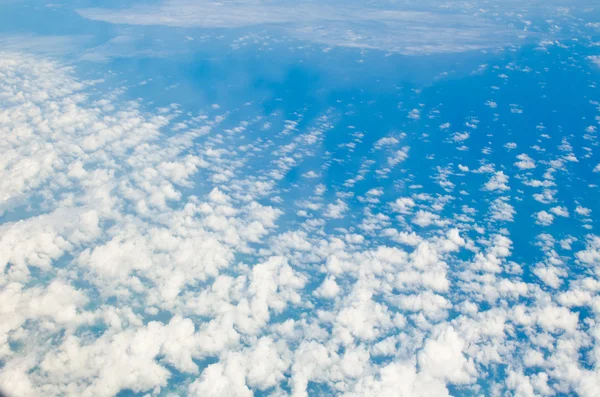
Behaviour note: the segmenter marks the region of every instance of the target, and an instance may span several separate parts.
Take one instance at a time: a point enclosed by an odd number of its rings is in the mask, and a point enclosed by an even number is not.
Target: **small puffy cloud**
[[[366,195],[371,196],[377,197],[382,195],[383,193],[383,189],[379,188],[373,188],[366,192]]]
[[[558,206],[554,207],[549,210],[555,215],[562,217],[569,217],[569,213],[566,207]]]
[[[374,146],[374,149],[379,150],[385,147],[397,145],[400,141],[397,138],[393,137],[384,137],[375,142]]]
[[[577,206],[575,210],[575,211],[577,214],[585,217],[590,215],[592,211],[588,208],[580,206]]]
[[[214,188],[209,194],[209,199],[213,202],[219,204],[224,204],[228,202],[229,197],[220,190],[218,188]]]
[[[552,224],[554,220],[554,216],[551,214],[545,211],[540,211],[535,214],[536,223],[545,226],[551,225]]]
[[[418,210],[412,220],[412,224],[413,223],[421,227],[426,227],[431,225],[442,226],[446,225],[449,221],[444,220],[437,214],[428,211],[422,210]]]
[[[393,167],[400,163],[408,158],[409,147],[406,146],[395,152],[394,152],[392,156],[388,157],[387,162],[387,163],[389,167]]]
[[[402,214],[409,214],[415,206],[416,204],[412,198],[407,197],[403,197],[398,199],[394,202],[390,204],[390,205],[393,210]]]
[[[420,119],[420,110],[415,108],[416,109],[413,109],[409,112],[408,117],[409,119],[418,120]]]
[[[334,277],[327,277],[315,292],[315,295],[326,298],[330,299],[335,297],[339,294],[341,290],[339,286],[336,282]]]
[[[492,202],[490,207],[491,217],[493,220],[500,221],[512,222],[516,213],[514,207],[508,202],[509,198],[507,197],[500,197]]]
[[[317,173],[311,170],[311,171],[308,172],[302,175],[302,177],[310,179],[318,178],[320,176]]]
[[[508,185],[509,177],[501,171],[496,172],[484,186],[484,190],[493,191],[503,191],[510,190],[510,187]]]
[[[398,307],[404,310],[411,312],[423,313],[427,317],[434,320],[439,320],[447,316],[447,312],[452,306],[451,302],[442,296],[429,291],[428,291],[417,294],[399,296],[395,301]]]
[[[429,339],[420,353],[418,357],[419,366],[422,371],[433,377],[456,384],[464,384],[473,382],[477,374],[474,363],[465,357],[463,350],[466,346],[465,342],[454,329],[453,327],[449,327],[441,332],[435,339]]]
[[[450,394],[444,382],[436,378],[433,378],[424,373],[418,372],[414,363],[409,362],[394,362],[387,365],[382,368],[377,376],[369,376],[362,379],[355,385],[352,391],[345,394],[349,397],[372,396],[407,397],[421,397],[430,396],[449,397]]]
[[[335,203],[332,203],[328,205],[324,214],[325,217],[335,219],[340,219],[344,217],[344,213],[348,210],[348,206],[345,202],[338,198]]]
[[[583,263],[588,265],[599,266],[600,264],[600,237],[593,235],[588,237],[586,244],[585,250],[581,250],[575,254],[577,259]]]
[[[461,142],[467,140],[470,136],[471,135],[467,132],[465,132],[459,133],[458,132],[452,135],[452,140],[455,142]]]
[[[535,162],[526,154],[521,154],[516,157],[519,161],[514,163],[515,166],[522,170],[532,169],[536,167]]]

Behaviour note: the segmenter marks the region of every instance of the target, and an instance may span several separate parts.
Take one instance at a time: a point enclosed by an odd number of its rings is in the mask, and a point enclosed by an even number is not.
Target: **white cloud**
[[[410,111],[408,117],[409,119],[418,120],[420,119],[420,110],[415,108]]]
[[[522,170],[532,169],[536,167],[535,162],[528,155],[524,154],[521,154],[516,157],[519,161],[514,163],[515,166]]]
[[[465,343],[451,326],[440,332],[436,339],[429,339],[420,353],[418,357],[419,366],[422,371],[436,378],[458,384],[470,383],[473,382],[477,373],[473,362],[466,359],[463,353],[465,347]]]
[[[566,207],[557,206],[550,209],[550,211],[554,214],[558,216],[565,217],[569,217],[569,213]]]
[[[414,363],[408,362],[394,362],[387,365],[381,369],[377,376],[370,376],[363,378],[347,396],[352,397],[366,396],[415,397],[435,396],[446,397],[450,395],[444,383],[434,378],[430,378],[427,374],[418,373]]]
[[[393,167],[400,163],[408,158],[408,155],[409,147],[403,147],[403,148],[395,152],[394,152],[392,156],[388,157],[387,161],[389,167]]]
[[[344,213],[348,210],[348,206],[345,202],[340,199],[337,199],[335,203],[332,203],[328,205],[326,210],[324,214],[325,217],[330,218],[336,219],[340,219],[344,217]]]
[[[468,139],[470,136],[469,132],[465,132],[459,133],[457,132],[452,135],[452,140],[455,142],[462,142]]]
[[[442,226],[448,224],[448,221],[443,220],[439,215],[428,211],[420,210],[416,212],[416,213],[411,222],[421,227],[426,227],[431,225]]]
[[[577,206],[575,210],[575,212],[579,215],[584,216],[588,216],[592,213],[591,209],[580,206]]]
[[[385,137],[380,139],[372,146],[376,149],[379,150],[383,148],[383,147],[392,146],[398,144],[400,141],[394,137]]]
[[[516,212],[513,206],[507,202],[510,199],[507,197],[500,197],[493,201],[490,207],[491,217],[494,220],[511,222],[514,220],[514,216]]]
[[[403,197],[399,198],[394,202],[390,204],[393,210],[402,214],[409,214],[412,210],[412,208],[416,205],[413,199],[408,197]]]
[[[274,28],[300,39],[304,39],[327,45],[378,49],[406,54],[414,54],[469,51],[499,46],[509,43],[515,37],[513,31],[496,25],[493,21],[471,16],[467,18],[459,13],[448,17],[446,13],[405,10],[389,7],[385,9],[362,6],[337,7],[333,5],[322,5],[318,7],[308,2],[302,2],[292,5],[280,2],[266,2],[257,0],[241,3],[216,3],[209,1],[191,2],[184,0],[168,0],[157,4],[147,5],[136,5],[122,9],[96,8],[79,9],[79,14],[86,18],[118,24],[151,25],[161,25],[183,27],[222,28]]]
[[[302,175],[305,178],[310,178],[308,179],[317,178],[320,176],[317,173],[311,170],[311,171],[308,172]]]
[[[600,67],[600,56],[588,56],[587,59],[589,59],[592,63],[593,64]]]
[[[330,299],[335,297],[339,294],[341,290],[339,286],[336,282],[334,277],[327,277],[320,286],[315,292],[316,295],[322,297],[326,298],[330,298]]]
[[[229,353],[222,362],[209,365],[203,372],[201,377],[189,385],[188,391],[191,396],[228,396],[232,395],[241,396],[253,396],[254,394],[249,387],[254,387],[260,390],[264,390],[274,386],[284,379],[283,371],[286,371],[289,366],[289,351],[280,352],[282,344],[277,345],[270,337],[261,337],[254,347],[239,353]],[[282,357],[283,352],[287,357]]]
[[[542,225],[547,226],[552,224],[554,220],[554,216],[551,214],[545,211],[540,211],[540,212],[535,213],[536,223]]]
[[[600,265],[600,237],[592,235],[588,237],[586,249],[578,252],[576,254],[577,259],[585,264],[590,265],[596,266]]]
[[[490,191],[505,191],[511,189],[508,185],[509,177],[502,171],[496,172],[484,186],[484,189]]]
[[[447,316],[447,310],[451,308],[452,304],[442,296],[429,291],[418,294],[399,296],[396,302],[398,306],[404,310],[411,312],[418,312],[423,314],[427,317],[434,320],[441,320]]]
[[[287,120],[287,130],[266,146],[258,139],[240,149],[239,134],[223,132],[217,119],[196,119],[173,108],[148,112],[141,103],[128,103],[97,88],[94,103],[72,69],[34,57],[6,53],[0,63],[0,132],[3,152],[0,189],[2,213],[25,218],[0,224],[0,362],[0,383],[18,395],[63,394],[92,395],[116,394],[125,389],[145,394],[253,395],[260,391],[282,396],[289,386],[293,395],[305,396],[319,388],[329,394],[401,396],[448,396],[450,384],[477,394],[481,383],[492,384],[495,365],[510,363],[506,378],[496,384],[499,393],[593,393],[596,377],[579,355],[588,348],[595,349],[595,311],[599,286],[595,276],[600,260],[600,238],[590,234],[586,240],[548,228],[529,248],[542,250],[538,263],[522,262],[520,243],[513,246],[511,225],[526,200],[532,196],[515,187],[513,196],[506,196],[514,169],[508,164],[485,163],[459,179],[478,178],[480,173],[494,173],[483,189],[503,194],[463,195],[427,190],[411,171],[390,183],[365,185],[366,195],[356,197],[338,185],[329,187],[338,197],[328,198],[325,185],[302,179],[310,197],[290,200],[279,179],[319,149],[330,121],[324,116],[311,128]],[[391,166],[407,159],[408,146],[399,150],[396,138],[378,143],[390,153],[369,151],[381,157],[357,174],[357,180],[382,177],[367,168],[378,165]],[[572,223],[567,207],[556,206],[524,218],[548,225],[557,215]],[[458,161],[431,175],[435,182],[461,183],[460,189],[470,193],[480,187],[450,179]],[[558,178],[535,198],[550,203],[563,187]],[[586,225],[593,223],[583,197],[573,210]],[[256,152],[268,160],[255,170],[247,166]],[[389,204],[374,205],[384,192],[401,196]],[[351,216],[352,221],[334,229],[324,217],[339,219]],[[18,214],[11,212],[24,201],[31,207]],[[288,222],[300,205],[304,216]],[[553,166],[540,151],[538,164]],[[175,386],[174,370],[186,379]],[[538,187],[533,181],[520,187],[525,190]],[[571,266],[586,267],[582,272],[571,271]],[[174,137],[163,132],[176,127]],[[562,173],[569,165],[561,158]],[[268,123],[262,117],[254,126]],[[33,198],[44,197],[42,206]]]

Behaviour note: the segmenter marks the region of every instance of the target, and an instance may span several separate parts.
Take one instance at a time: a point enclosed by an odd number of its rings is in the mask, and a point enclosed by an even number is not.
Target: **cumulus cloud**
[[[592,231],[582,237],[573,229],[554,228],[560,224],[593,227],[592,205],[583,197],[564,196],[564,175],[570,176],[567,143],[559,157],[540,150],[533,159],[524,154],[491,164],[491,157],[460,157],[451,164],[424,166],[421,156],[408,156],[409,147],[399,145],[406,136],[378,138],[349,184],[319,178],[332,160],[327,152],[322,169],[313,164],[333,123],[329,111],[313,120],[282,120],[280,132],[264,137],[242,136],[241,131],[276,130],[278,114],[221,125],[232,110],[210,107],[211,116],[196,117],[176,106],[156,110],[140,101],[131,102],[77,78],[76,70],[54,61],[16,53],[4,53],[0,65],[0,217],[0,316],[0,384],[17,395],[113,395],[126,390],[147,395],[176,394],[211,396],[267,394],[305,396],[317,393],[354,396],[448,396],[455,390],[481,394],[481,384],[491,384],[499,394],[593,394],[597,388],[597,306],[600,240]],[[233,4],[233,13],[226,15],[224,5],[209,3],[214,22],[191,3],[183,23],[248,25],[248,19],[286,24],[290,14],[270,15],[273,5]],[[168,25],[182,14],[172,3],[110,11],[101,18],[111,19],[146,11],[145,23],[155,23],[155,9],[170,11],[161,17]],[[370,11],[367,20],[404,21],[409,16]],[[538,236],[522,241],[521,226],[526,222]],[[291,187],[285,176],[296,171],[304,177]],[[424,107],[418,113],[421,121],[436,115]],[[484,131],[484,125],[468,119],[473,132]]]
[[[437,338],[428,340],[418,357],[419,366],[423,372],[427,373],[436,378],[450,381],[457,384],[473,382],[477,373],[473,362],[466,359],[463,353],[465,343],[451,326],[441,332]]]
[[[554,219],[553,215],[545,211],[541,211],[535,214],[536,222],[537,223],[542,225],[547,226],[553,223]]]
[[[327,218],[331,218],[338,219],[343,218],[343,214],[348,210],[348,206],[345,202],[340,199],[337,199],[335,203],[333,203],[329,204],[324,214]]]
[[[507,197],[500,197],[493,202],[490,207],[491,213],[491,219],[499,221],[505,221],[512,222],[516,213],[515,209],[511,204],[507,202],[510,199]]]
[[[484,186],[484,190],[495,191],[505,191],[510,189],[508,184],[509,178],[503,171],[496,172]]]
[[[215,186],[204,202],[191,197],[181,206],[172,204],[183,200],[178,186],[190,186],[189,177],[207,164],[201,157],[190,157],[182,152],[210,129],[210,123],[159,144],[157,139],[171,116],[144,114],[135,103],[122,104],[119,111],[106,100],[88,104],[84,85],[74,79],[72,70],[50,61],[7,52],[0,63],[2,97],[14,92],[22,93],[2,103],[2,132],[23,138],[4,140],[5,152],[0,190],[3,210],[10,211],[16,203],[45,191],[49,199],[41,213],[20,222],[3,223],[0,232],[0,268],[3,272],[3,317],[8,319],[0,332],[2,359],[10,361],[2,372],[0,383],[19,395],[36,395],[42,389],[51,394],[116,394],[124,388],[139,392],[165,387],[172,374],[165,364],[183,372],[199,373],[193,359],[240,339],[226,321],[197,327],[191,320],[174,313],[179,298],[190,285],[214,280],[214,287],[228,284],[219,271],[231,265],[234,250],[247,251],[247,243],[256,243],[272,229],[279,211],[250,200],[234,209],[231,197]],[[240,304],[239,326],[251,334],[268,322],[271,312],[280,312],[291,302],[300,303],[296,290],[303,287],[304,279],[296,274],[282,258],[272,257],[239,278],[249,301]],[[50,337],[56,332],[65,332],[49,350],[40,340],[29,347],[38,349],[39,362],[18,360],[8,341]],[[255,388],[269,387],[277,378],[268,379],[256,369],[249,371],[248,383]],[[152,321],[131,309],[141,303],[150,317],[166,309],[170,321]],[[70,189],[74,197],[61,201],[55,190]],[[62,262],[70,271],[56,276],[54,266]],[[34,267],[51,279],[46,282],[31,275]],[[123,308],[105,303],[111,298],[126,303]],[[227,336],[216,342],[215,328]],[[216,287],[214,298],[224,291]],[[85,329],[99,329],[96,334]],[[189,299],[192,308],[197,300]]]
[[[521,154],[517,156],[518,161],[513,164],[522,170],[532,169],[536,167],[535,162],[526,154]]]

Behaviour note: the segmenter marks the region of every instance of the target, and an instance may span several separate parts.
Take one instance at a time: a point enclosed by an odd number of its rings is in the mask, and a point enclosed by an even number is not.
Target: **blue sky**
[[[598,229],[600,166],[598,151],[600,51],[600,13],[594,2],[479,1],[375,2],[198,1],[106,2],[78,1],[59,3],[0,0],[0,328],[0,389],[10,396],[385,396],[596,396],[600,386],[600,237]]]

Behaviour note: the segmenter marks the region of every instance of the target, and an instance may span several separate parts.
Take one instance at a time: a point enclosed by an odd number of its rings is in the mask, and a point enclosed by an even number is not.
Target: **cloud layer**
[[[513,29],[479,17],[445,13],[437,8],[432,11],[426,11],[358,5],[354,3],[345,3],[343,7],[306,1],[293,3],[279,2],[268,2],[256,0],[243,2],[233,1],[220,2],[206,1],[168,0],[154,5],[136,5],[123,9],[94,8],[80,9],[79,14],[85,18],[118,24],[141,25],[155,25],[227,29],[254,28],[275,30],[293,37],[326,45],[381,50],[406,54],[424,54],[467,51],[498,47],[514,42],[516,33]]]
[[[594,397],[600,384],[599,343],[600,238],[592,232],[594,212],[583,193],[569,188],[573,175],[584,175],[581,187],[597,193],[597,186],[586,175],[596,175],[596,126],[582,128],[579,140],[538,124],[528,145],[525,135],[501,136],[502,144],[491,147],[489,129],[478,150],[472,149],[486,123],[471,114],[459,124],[449,123],[440,109],[421,105],[396,108],[408,126],[424,121],[441,135],[393,132],[370,143],[354,125],[335,150],[322,150],[340,112],[326,108],[308,120],[301,108],[283,121],[278,113],[234,119],[235,110],[215,106],[195,113],[175,104],[161,108],[123,99],[121,86],[112,90],[78,77],[75,69],[43,57],[5,51],[0,58],[0,317],[0,385],[15,396],[59,395],[108,396],[124,391],[151,395],[236,396],[269,395],[446,396],[455,391],[474,394],[534,396],[572,393]],[[493,119],[523,117],[528,108],[495,97],[496,84],[485,101]],[[321,176],[365,146],[358,168],[347,167],[338,186]],[[509,63],[503,70],[492,69],[494,83],[532,72],[523,65]],[[524,235],[511,224],[527,225],[527,259],[514,254]],[[236,4],[241,10],[231,16],[245,25],[245,5]],[[271,12],[261,11],[251,17],[263,24]],[[383,14],[376,17],[397,22],[408,16]],[[438,160],[447,149],[453,161]],[[302,167],[292,184],[287,177]]]

